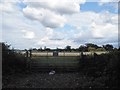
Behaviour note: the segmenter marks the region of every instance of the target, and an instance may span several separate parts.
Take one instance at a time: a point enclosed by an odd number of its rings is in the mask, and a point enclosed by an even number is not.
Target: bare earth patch
[[[9,75],[8,77],[4,77],[3,75],[3,88],[78,88],[82,86],[83,87],[85,83],[90,83],[92,79],[92,77],[90,78],[89,76],[89,78],[84,76],[84,75],[81,74],[76,72],[74,73],[56,73],[52,75],[49,75],[49,72],[45,73],[37,72],[31,72],[33,73],[25,74],[21,74],[23,73],[19,74]]]

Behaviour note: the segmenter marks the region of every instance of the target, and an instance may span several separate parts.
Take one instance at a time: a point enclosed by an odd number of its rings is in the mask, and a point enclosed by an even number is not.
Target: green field
[[[41,57],[32,57],[32,61],[31,59],[32,62],[31,65],[34,66],[34,65],[37,66],[49,66],[62,67],[74,67],[78,66],[78,65],[80,58],[81,57],[72,56],[58,57],[60,56],[55,57],[51,56],[45,57],[47,56],[43,56]]]

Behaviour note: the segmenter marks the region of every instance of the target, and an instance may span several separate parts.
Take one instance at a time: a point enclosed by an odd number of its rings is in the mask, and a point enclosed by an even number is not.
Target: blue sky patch
[[[20,9],[21,11],[22,9],[27,7],[27,5],[21,1],[22,2],[17,3],[17,5]]]
[[[118,3],[116,2],[106,3],[102,5],[98,5],[100,4],[97,2],[86,2],[85,4],[81,4],[81,6],[80,10],[83,12],[89,11],[93,11],[97,13],[104,11],[109,11],[109,12],[117,14],[118,12],[117,13],[117,8],[115,8]]]

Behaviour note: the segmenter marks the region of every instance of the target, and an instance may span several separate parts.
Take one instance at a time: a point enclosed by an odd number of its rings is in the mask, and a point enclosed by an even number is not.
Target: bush
[[[111,51],[111,52],[107,54],[103,54],[99,55],[94,54],[94,57],[91,56],[83,55],[83,58],[81,59],[79,63],[80,63],[80,72],[82,72],[89,77],[94,77],[94,79],[95,81],[93,82],[97,82],[98,81],[98,77],[101,81],[105,81],[101,83],[101,85],[105,85],[105,87],[118,87],[118,79],[119,81],[118,76],[119,76],[118,74],[118,70],[120,69],[119,65],[120,67],[120,63],[118,57],[120,55],[120,51]],[[103,80],[103,79],[99,77],[103,77],[108,79]]]
[[[10,45],[8,45],[4,43],[2,43],[2,69],[3,75],[4,75],[17,72],[22,72],[26,70],[26,59],[23,55],[16,53],[14,49],[10,49]]]

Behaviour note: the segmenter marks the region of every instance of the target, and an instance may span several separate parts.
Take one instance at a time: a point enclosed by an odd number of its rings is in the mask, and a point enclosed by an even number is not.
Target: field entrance
[[[63,70],[72,71],[78,70],[79,66],[79,61],[81,60],[82,56],[81,57],[81,52],[60,52],[56,55],[54,56],[53,52],[32,52],[31,56],[32,56],[30,60],[29,58],[30,62],[30,68],[31,70],[35,70],[44,71],[54,69],[59,71],[61,70],[65,71]],[[84,55],[87,55],[94,56],[94,53],[93,52],[83,52]],[[95,52],[96,54],[100,54],[105,53],[107,52]]]
[[[43,70],[41,71],[45,70],[49,70],[54,69],[59,71],[60,70],[66,70],[71,71],[76,70],[78,69],[75,69],[79,67],[79,63],[80,57],[78,56],[42,56],[38,57],[32,57],[31,60],[31,64],[30,65],[32,70],[41,70],[39,71]]]

